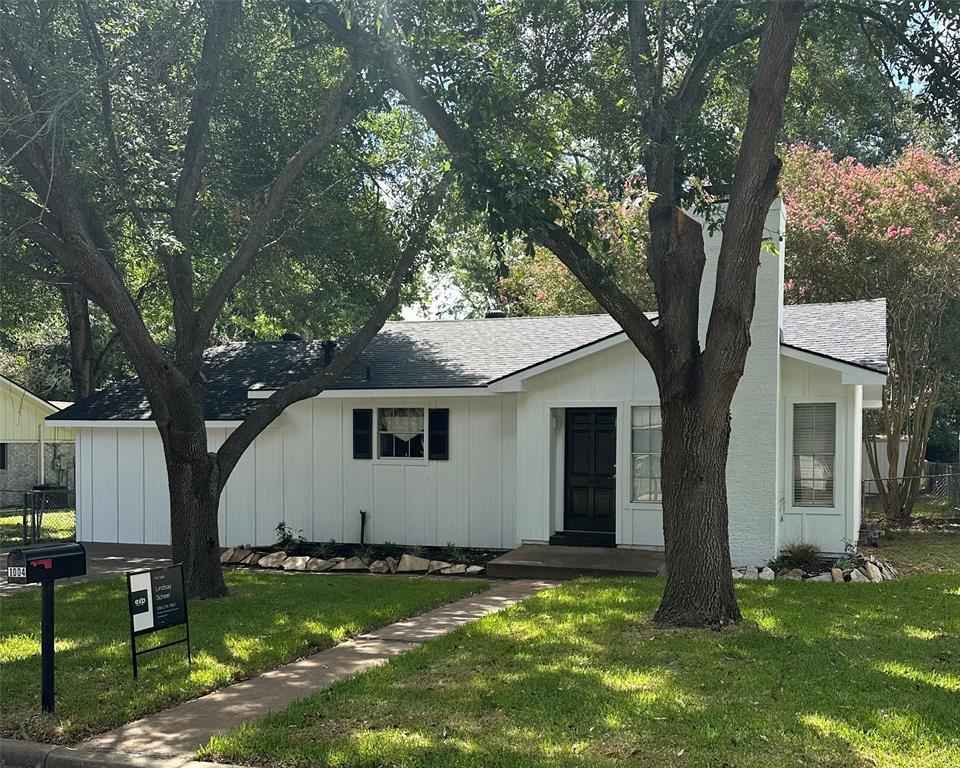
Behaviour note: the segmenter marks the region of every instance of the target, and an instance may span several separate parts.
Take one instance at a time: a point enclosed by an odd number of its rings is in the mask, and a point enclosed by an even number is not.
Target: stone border
[[[874,556],[857,553],[849,557],[838,559],[831,571],[810,573],[801,568],[783,569],[775,572],[768,566],[758,568],[754,566],[746,566],[731,569],[733,580],[763,580],[767,581],[780,580],[839,583],[848,582],[869,582],[878,583],[899,577],[899,571],[890,563]]]
[[[485,567],[476,565],[456,564],[439,560],[433,560],[405,553],[399,558],[390,557],[374,560],[353,556],[348,558],[336,557],[325,559],[300,555],[289,556],[283,551],[265,553],[232,546],[222,553],[220,559],[222,564],[291,571],[309,572],[394,574],[405,575],[479,576],[485,573]]]

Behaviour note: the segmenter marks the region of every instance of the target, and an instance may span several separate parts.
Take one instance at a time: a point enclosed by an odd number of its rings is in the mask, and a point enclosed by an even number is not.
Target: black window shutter
[[[353,459],[372,459],[373,425],[373,409],[353,409]]]
[[[435,409],[431,408],[428,413],[429,431],[429,460],[449,460],[449,409]]]
[[[4,470],[7,469],[7,443],[0,443],[0,469]]]

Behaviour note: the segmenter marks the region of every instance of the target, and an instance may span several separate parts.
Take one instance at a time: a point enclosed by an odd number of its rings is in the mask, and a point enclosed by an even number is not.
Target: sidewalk
[[[340,680],[383,663],[392,657],[489,614],[501,610],[554,585],[544,581],[511,581],[492,585],[489,590],[373,631],[304,659],[123,726],[79,744],[75,754],[83,752],[93,759],[100,753],[106,765],[108,753],[124,753],[129,765],[182,765],[215,734],[232,729],[243,722],[259,719]]]

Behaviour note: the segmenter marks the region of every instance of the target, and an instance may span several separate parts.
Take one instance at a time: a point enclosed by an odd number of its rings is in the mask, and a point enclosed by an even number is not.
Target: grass
[[[76,533],[76,519],[75,510],[49,510],[43,513],[41,528],[41,540],[46,541],[72,540]],[[14,547],[23,545],[23,517],[22,512],[18,511],[14,513],[0,514],[0,548]]]
[[[221,600],[191,601],[189,610],[194,662],[189,668],[183,645],[140,657],[140,681],[133,681],[130,657],[128,613],[125,582],[120,579],[61,587],[56,590],[56,715],[42,715],[39,710],[39,590],[6,596],[0,600],[0,673],[0,736],[68,744],[332,645],[352,636],[482,589],[484,582],[463,579],[381,578],[234,571],[226,574],[231,595]],[[141,639],[141,648],[183,635],[181,628]]]
[[[721,768],[868,768],[947,768],[960,765],[960,572],[917,574],[883,584],[736,583],[745,622],[726,632],[657,630],[648,624],[664,585],[659,579],[582,580],[566,584],[393,659],[386,665],[301,700],[286,710],[213,739],[201,753],[207,759],[258,765],[363,767],[464,766],[679,766]],[[914,553],[929,543],[941,548],[950,542],[919,538],[910,543]]]
[[[949,530],[928,530],[890,531],[881,540],[881,546],[871,551],[888,560],[904,572],[921,572],[960,571],[960,528]]]

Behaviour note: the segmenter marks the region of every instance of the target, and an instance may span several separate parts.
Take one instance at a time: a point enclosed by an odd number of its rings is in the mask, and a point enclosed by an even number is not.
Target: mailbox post
[[[26,584],[40,583],[42,592],[41,633],[41,705],[44,712],[54,712],[54,584],[56,580],[86,574],[85,550],[81,544],[71,542],[51,545],[44,545],[12,550],[7,559],[7,582]]]

